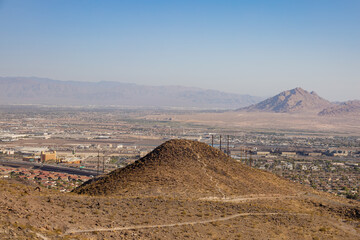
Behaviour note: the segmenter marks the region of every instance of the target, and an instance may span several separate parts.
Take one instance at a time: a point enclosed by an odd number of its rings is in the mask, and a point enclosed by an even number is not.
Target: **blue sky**
[[[63,80],[92,81],[116,81],[152,85],[177,85],[192,86],[260,96],[270,96],[284,90],[300,86],[310,91],[314,90],[320,95],[330,100],[339,101],[360,98],[360,0],[290,0],[208,1],[156,1],[146,0],[142,1],[45,0],[0,0],[0,76],[35,76]]]

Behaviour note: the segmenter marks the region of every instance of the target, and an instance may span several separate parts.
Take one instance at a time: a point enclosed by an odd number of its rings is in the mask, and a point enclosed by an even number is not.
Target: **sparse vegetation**
[[[200,143],[180,141],[183,150],[174,149],[174,144],[179,142],[173,140],[170,145],[164,145],[144,159],[140,160],[143,164],[131,166],[120,174],[128,174],[128,178],[116,176],[119,172],[109,174],[118,178],[104,180],[104,184],[96,185],[99,195],[94,196],[70,193],[61,193],[43,188],[41,192],[34,191],[31,187],[18,182],[14,179],[0,180],[0,190],[2,194],[0,198],[0,238],[21,238],[34,239],[40,234],[49,238],[74,239],[221,239],[239,239],[248,238],[252,239],[275,238],[279,236],[290,236],[295,239],[301,239],[305,236],[310,236],[314,239],[332,238],[337,239],[358,239],[360,229],[356,228],[360,223],[359,203],[331,196],[297,184],[290,183],[269,173],[247,167],[235,162],[218,151]],[[214,199],[205,196],[210,193],[202,188],[193,188],[192,181],[196,181],[192,172],[198,174],[207,190],[216,194]],[[125,185],[122,194],[112,195],[100,188],[111,188],[105,184]],[[210,176],[221,183],[222,189],[229,197],[222,199],[215,182],[209,180]],[[181,188],[163,174],[171,170],[172,177],[182,184]],[[231,167],[238,167],[242,175],[236,179],[232,173]],[[238,182],[240,189],[232,189],[232,183],[227,178]],[[176,174],[172,168],[177,168],[186,178],[182,179],[180,173]],[[164,171],[158,174],[157,169],[164,167]],[[255,180],[264,186],[254,186]],[[176,191],[184,191],[188,194],[176,194]],[[203,160],[198,162],[198,153]],[[217,167],[222,170],[210,171]],[[133,179],[142,181],[137,184]],[[285,190],[291,186],[291,191]],[[114,187],[112,191],[120,188]],[[226,174],[220,174],[223,170]]]

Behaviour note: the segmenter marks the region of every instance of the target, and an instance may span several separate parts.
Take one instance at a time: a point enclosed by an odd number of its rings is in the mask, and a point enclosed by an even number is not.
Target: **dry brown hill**
[[[338,116],[356,114],[360,114],[360,100],[355,100],[351,101],[348,101],[339,105],[334,106],[327,108],[320,112],[319,113],[320,116]]]
[[[360,206],[358,201],[344,199],[297,185],[268,173],[250,168],[228,157],[218,150],[203,143],[184,140],[172,140],[165,143],[143,158],[125,168],[120,169],[78,188],[75,192],[102,196],[92,196],[70,193],[62,193],[40,187],[40,191],[15,179],[0,179],[0,239],[177,239],[334,239],[360,239]]]
[[[208,197],[232,197],[241,195],[258,194],[294,194],[301,187],[267,172],[251,168],[241,163],[237,162],[222,152],[204,143],[186,140],[170,140],[161,145],[144,157],[132,164],[124,168],[115,170],[107,175],[86,183],[73,191],[80,194],[101,195],[144,196],[163,196],[195,198]]]
[[[283,239],[334,239],[349,240],[360,239],[360,207],[359,202],[343,199],[323,193],[306,193],[295,196],[271,197],[245,197],[241,200],[231,201],[227,199],[183,199],[160,197],[129,198],[102,196],[91,196],[56,192],[41,187],[41,191],[35,191],[33,187],[7,180],[0,179],[0,239],[37,239],[41,240],[54,239],[176,239]]]
[[[332,106],[333,104],[326,100],[320,97],[314,92],[309,92],[299,87],[294,89],[285,91],[273,97],[267,99],[259,103],[245,108],[239,109],[254,112],[260,111],[261,112],[274,112],[281,113],[304,112],[316,112],[320,111],[325,108]]]

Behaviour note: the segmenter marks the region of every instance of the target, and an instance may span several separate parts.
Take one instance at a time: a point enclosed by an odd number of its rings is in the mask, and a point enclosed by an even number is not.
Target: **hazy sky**
[[[176,85],[193,86],[261,96],[271,96],[281,91],[299,86],[310,91],[314,90],[320,95],[330,100],[360,99],[360,0],[250,0],[246,1],[204,0],[159,1],[153,0],[106,1],[100,0],[0,0],[0,76],[31,76],[46,77],[61,80],[94,81],[117,81],[151,85]]]

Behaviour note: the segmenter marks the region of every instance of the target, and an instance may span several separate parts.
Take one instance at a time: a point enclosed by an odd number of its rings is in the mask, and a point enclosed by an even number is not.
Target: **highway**
[[[31,168],[38,169],[46,171],[61,172],[71,174],[87,176],[98,176],[97,171],[90,169],[78,169],[80,168],[62,166],[57,164],[46,164],[30,162],[11,160],[0,160],[0,165],[14,167],[18,167]]]

